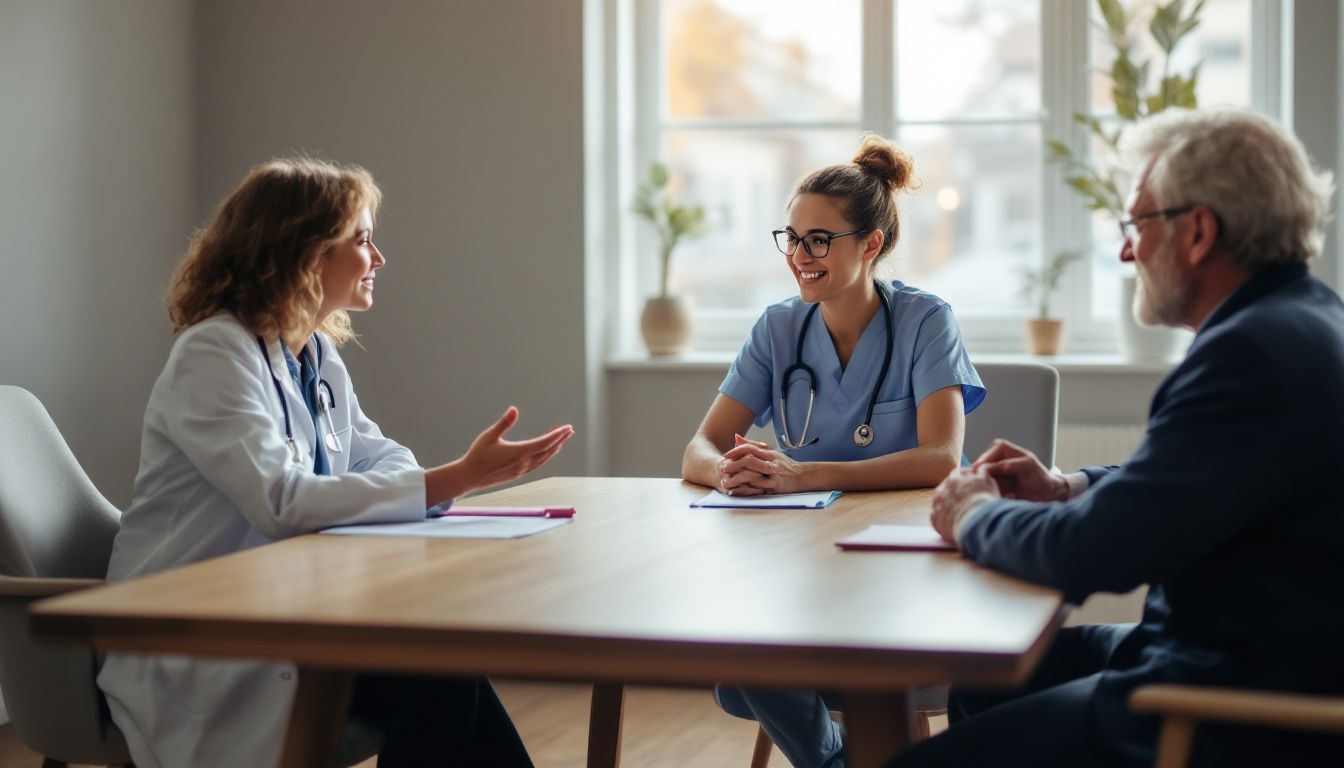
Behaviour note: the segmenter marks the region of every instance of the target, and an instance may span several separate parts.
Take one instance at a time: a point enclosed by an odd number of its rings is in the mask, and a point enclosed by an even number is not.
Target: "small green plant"
[[[1193,108],[1197,106],[1196,87],[1200,66],[1197,62],[1186,75],[1170,70],[1171,54],[1185,36],[1197,27],[1205,0],[1189,3],[1185,0],[1172,0],[1155,8],[1146,29],[1162,52],[1160,76],[1154,86],[1151,79],[1152,59],[1135,60],[1133,52],[1139,20],[1128,12],[1119,0],[1096,0],[1105,26],[1100,26],[1116,54],[1108,73],[1112,82],[1112,94],[1117,116],[1128,125],[1172,107]],[[1117,219],[1122,218],[1124,202],[1117,171],[1107,166],[1103,158],[1094,158],[1092,163],[1078,156],[1063,142],[1052,140],[1047,142],[1050,160],[1064,167],[1066,174],[1066,183],[1085,199],[1092,210],[1105,210]],[[1123,125],[1108,131],[1099,119],[1075,112],[1072,119],[1083,125],[1115,155]]]
[[[1078,251],[1065,251],[1056,254],[1046,265],[1039,269],[1025,267],[1021,270],[1023,281],[1021,292],[1023,298],[1037,303],[1037,319],[1050,319],[1050,300],[1059,287],[1059,283],[1068,266],[1082,257],[1082,253]]]
[[[648,180],[638,186],[633,206],[633,212],[652,223],[659,239],[660,267],[659,298],[668,297],[668,282],[672,252],[683,237],[702,236],[707,230],[705,209],[699,205],[679,205],[666,190],[670,176],[665,164],[654,162],[650,168]]]

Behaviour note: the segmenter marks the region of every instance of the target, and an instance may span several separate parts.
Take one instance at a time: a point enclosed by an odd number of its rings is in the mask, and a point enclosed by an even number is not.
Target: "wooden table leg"
[[[281,765],[285,768],[311,768],[315,766],[334,765],[340,744],[342,730],[349,706],[353,679],[353,673],[312,667],[300,667],[298,671],[298,687],[292,706],[282,756]]]
[[[913,709],[909,692],[903,691],[890,694],[859,694],[845,693],[843,697],[843,711],[846,735],[847,767],[852,768],[878,768],[912,743],[913,725]]]
[[[620,759],[620,747],[622,726],[624,689],[622,684],[598,683],[593,685],[591,704],[587,762],[587,768],[618,768]]]

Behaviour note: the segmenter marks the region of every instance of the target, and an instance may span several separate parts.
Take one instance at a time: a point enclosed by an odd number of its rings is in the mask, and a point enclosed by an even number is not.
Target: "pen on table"
[[[456,506],[436,513],[434,517],[481,516],[506,517],[526,517],[567,518],[575,516],[575,508],[555,506],[549,507],[484,507]]]

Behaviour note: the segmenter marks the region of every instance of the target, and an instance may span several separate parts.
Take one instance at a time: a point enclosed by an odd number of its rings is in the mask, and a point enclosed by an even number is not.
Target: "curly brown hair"
[[[357,166],[342,166],[309,157],[273,159],[252,169],[236,190],[225,199],[208,225],[196,232],[170,283],[167,298],[168,314],[176,333],[223,311],[232,312],[245,327],[261,336],[295,342],[312,330],[323,299],[320,271],[321,255],[340,240],[353,236],[359,214],[366,208],[375,216],[382,196],[370,173]],[[324,319],[320,327],[337,346],[355,337],[347,313],[337,310]]]

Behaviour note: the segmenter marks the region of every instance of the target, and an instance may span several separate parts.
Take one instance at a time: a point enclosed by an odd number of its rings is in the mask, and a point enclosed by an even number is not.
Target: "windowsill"
[[[1048,357],[1023,354],[972,354],[972,361],[990,363],[1039,362],[1050,365],[1062,373],[1092,373],[1146,375],[1165,374],[1179,362],[1179,357],[1160,362],[1130,360],[1117,354],[1068,354]],[[735,353],[721,352],[692,352],[677,356],[619,355],[608,359],[605,366],[608,371],[641,371],[664,370],[691,372],[702,371],[725,372],[735,357]]]

